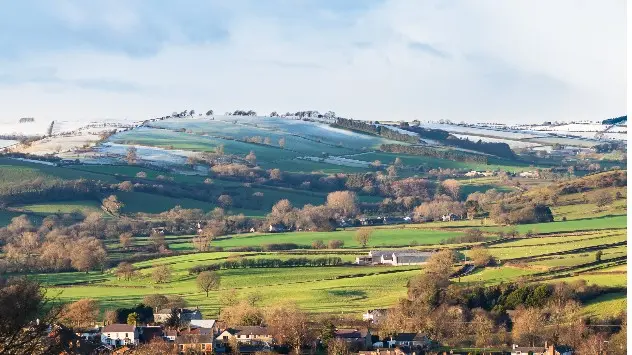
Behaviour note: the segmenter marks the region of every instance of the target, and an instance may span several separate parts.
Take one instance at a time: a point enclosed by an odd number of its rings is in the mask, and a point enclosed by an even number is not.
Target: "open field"
[[[300,245],[307,246],[311,245],[314,240],[322,240],[326,243],[330,240],[343,240],[345,248],[357,248],[361,246],[354,240],[355,230],[344,230],[346,231],[326,232],[298,232],[267,234],[250,234],[238,235],[225,239],[213,241],[212,245],[226,248],[230,247],[259,246],[264,244],[281,243],[294,243]],[[386,229],[376,228],[373,233],[366,247],[392,246],[427,245],[437,244],[444,239],[459,236],[463,232],[453,231],[425,230],[408,228],[394,229]]]
[[[600,296],[589,302],[584,308],[584,313],[591,316],[603,317],[607,317],[609,316],[614,317],[625,311],[627,307],[627,293],[611,293]]]

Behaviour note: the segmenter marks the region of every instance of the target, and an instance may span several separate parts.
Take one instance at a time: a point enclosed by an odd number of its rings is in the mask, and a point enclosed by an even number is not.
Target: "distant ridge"
[[[610,125],[622,123],[627,122],[627,115],[622,116],[608,119],[602,121],[602,124],[605,124]]]

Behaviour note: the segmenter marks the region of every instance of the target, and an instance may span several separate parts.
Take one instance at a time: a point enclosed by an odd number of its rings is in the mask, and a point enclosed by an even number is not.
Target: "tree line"
[[[465,162],[471,162],[475,163],[488,164],[488,160],[487,156],[466,153],[461,151],[453,150],[441,150],[429,147],[395,144],[383,144],[379,146],[381,151],[392,153],[399,153],[413,155],[426,156],[440,159]]]
[[[335,122],[332,126],[371,134],[394,140],[411,143],[419,143],[419,137],[415,135],[409,135],[387,127],[363,121],[337,117]]]
[[[286,259],[270,258],[243,258],[240,260],[229,260],[224,262],[213,264],[196,266],[189,269],[189,274],[198,274],[203,271],[212,271],[224,269],[257,268],[279,268],[302,267],[315,267],[338,266],[342,265],[344,261],[339,257],[302,258],[290,258]]]

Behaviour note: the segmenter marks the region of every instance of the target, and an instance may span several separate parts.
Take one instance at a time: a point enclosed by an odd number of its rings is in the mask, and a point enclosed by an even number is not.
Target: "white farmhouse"
[[[134,325],[122,324],[111,324],[104,327],[101,331],[101,343],[103,344],[115,346],[115,347],[125,345],[137,345],[139,342],[139,333],[137,329]]]

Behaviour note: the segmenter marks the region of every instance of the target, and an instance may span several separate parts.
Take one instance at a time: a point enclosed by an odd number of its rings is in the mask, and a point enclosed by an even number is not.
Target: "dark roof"
[[[362,329],[336,329],[333,335],[337,338],[350,339],[364,338],[368,335],[368,331],[367,327]]]
[[[530,352],[540,352],[538,353],[546,352],[547,350],[545,347],[541,346],[537,346],[533,347],[517,347],[511,350],[514,351],[518,351],[526,353]]]
[[[271,335],[271,332],[269,331],[267,327],[257,326],[238,326],[238,327],[226,329],[228,332],[234,335]]]
[[[213,343],[214,341],[213,337],[209,335],[189,334],[185,334],[187,335],[181,335],[176,337],[175,342],[177,344],[186,344]]]
[[[407,341],[407,342],[414,341],[418,341],[420,342],[428,340],[426,336],[420,333],[401,333],[394,337],[394,341],[400,342]]]
[[[125,324],[112,324],[105,326],[101,331],[101,333],[116,332],[134,332],[135,328],[137,328],[133,325]]]

